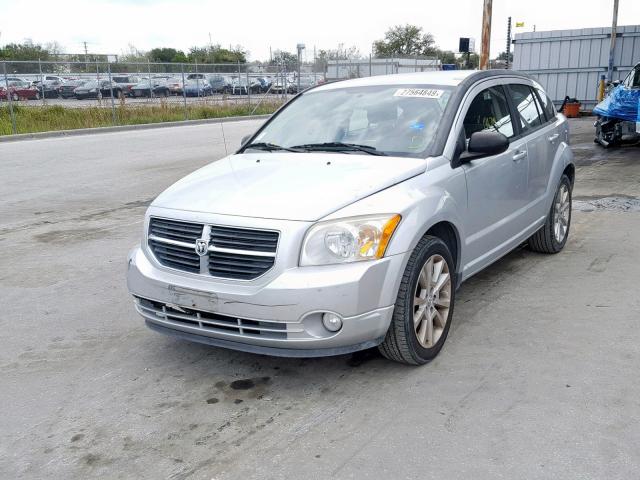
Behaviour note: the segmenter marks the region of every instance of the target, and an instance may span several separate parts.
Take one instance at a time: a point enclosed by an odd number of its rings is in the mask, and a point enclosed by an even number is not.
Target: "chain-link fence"
[[[59,129],[176,120],[182,120],[265,113],[270,113],[298,91],[324,81],[324,74],[311,72],[311,68],[292,69],[277,65],[262,66],[239,63],[234,64],[73,62],[48,62],[2,61],[0,68],[0,134],[21,133],[51,129]],[[35,120],[46,111],[50,125]],[[74,119],[70,126],[67,117]]]
[[[441,62],[436,58],[370,58],[360,60],[331,60],[302,65],[242,63],[227,64],[161,63],[146,62],[130,63],[103,60],[85,61],[0,61],[0,135],[115,125],[133,124],[271,113],[296,93],[317,84],[329,81],[368,76],[441,69]]]

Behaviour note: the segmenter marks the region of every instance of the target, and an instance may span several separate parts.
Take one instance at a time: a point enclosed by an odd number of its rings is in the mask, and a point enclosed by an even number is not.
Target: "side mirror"
[[[254,134],[249,134],[245,136],[244,136],[241,141],[241,147],[243,147],[249,140],[253,135]]]
[[[452,163],[452,167],[455,168],[465,163],[468,163],[473,160],[499,154],[505,152],[509,146],[509,139],[504,135],[495,131],[480,131],[472,134],[465,151],[464,145],[465,141],[463,134],[458,140],[456,147],[456,154]]]

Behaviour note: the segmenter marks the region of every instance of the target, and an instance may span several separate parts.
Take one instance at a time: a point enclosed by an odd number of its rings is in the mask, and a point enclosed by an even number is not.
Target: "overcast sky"
[[[264,60],[269,58],[269,48],[294,51],[297,43],[306,43],[306,59],[313,59],[313,48],[336,49],[340,43],[345,47],[356,46],[362,55],[369,55],[373,41],[382,37],[389,26],[408,23],[414,24],[433,34],[439,48],[457,50],[458,38],[462,36],[474,37],[479,50],[483,0],[415,0],[387,1],[323,0],[308,2],[288,0],[268,1],[140,0],[0,0],[0,43],[21,42],[28,38],[39,44],[57,40],[68,54],[83,51],[83,41],[87,41],[90,52],[120,54],[130,43],[142,50],[164,46],[187,50],[192,46],[209,44],[209,34],[213,42],[226,46],[239,44],[249,51],[250,60]],[[610,26],[613,0],[494,0],[491,57],[505,49],[507,16],[512,16],[513,21],[525,21],[525,28],[514,28],[514,32],[540,30]],[[619,25],[640,25],[640,0],[620,0]]]

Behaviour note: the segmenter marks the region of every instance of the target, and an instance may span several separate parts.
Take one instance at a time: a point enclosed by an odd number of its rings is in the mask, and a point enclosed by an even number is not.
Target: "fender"
[[[467,205],[460,205],[456,198],[466,198],[466,180],[462,169],[457,169],[454,175],[447,161],[436,162],[439,166],[402,182],[345,207],[322,219],[328,220],[368,214],[397,213],[402,216],[402,220],[398,226],[389,244],[386,255],[397,255],[412,251],[428,230],[439,222],[446,222],[451,224],[456,234],[457,247],[456,272],[459,272],[463,253],[460,238],[464,238],[464,228],[459,213]]]
[[[567,166],[572,165],[575,167],[573,153],[569,145],[563,141],[557,149],[545,194],[545,211],[549,211],[553,202],[558,184],[560,181],[561,177]]]

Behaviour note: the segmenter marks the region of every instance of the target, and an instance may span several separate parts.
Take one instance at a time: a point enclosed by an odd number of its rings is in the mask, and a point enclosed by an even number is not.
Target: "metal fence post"
[[[40,88],[42,96],[42,103],[44,107],[46,104],[45,96],[44,81],[42,69],[41,60],[39,57],[38,61],[40,80]]]
[[[239,60],[237,60],[237,64],[238,82],[238,86],[240,90],[239,96],[241,96],[241,79],[240,64]],[[236,104],[238,103],[236,100]]]
[[[4,76],[6,91],[9,107],[10,114],[12,125],[12,131],[14,135],[17,134],[17,130],[16,121],[15,115],[13,107],[13,102],[12,97],[9,90],[8,76],[7,75],[6,61],[3,61],[3,68]]]
[[[248,68],[244,67],[246,68],[246,72],[247,90],[247,97],[249,105],[251,105],[251,88],[249,76]]]
[[[113,125],[117,125],[117,119],[116,115],[114,99],[113,90],[112,78],[110,66],[110,65],[109,61],[107,64],[107,68],[109,84],[111,103],[112,117],[112,121]],[[122,91],[121,94],[122,96]]]
[[[148,60],[148,73],[149,91],[150,96],[149,97],[151,102],[153,99],[153,89],[151,75],[151,67],[150,60]]]
[[[181,67],[182,87],[183,102],[184,108],[184,114],[185,120],[188,120],[188,113],[186,96],[185,85],[184,64],[181,63]]]
[[[373,55],[369,54],[369,75],[371,78],[372,74],[372,56]]]

